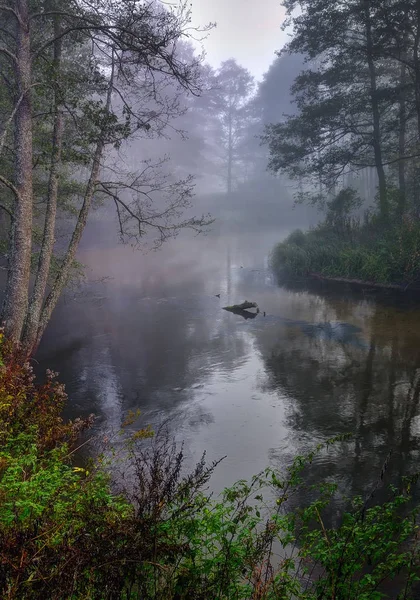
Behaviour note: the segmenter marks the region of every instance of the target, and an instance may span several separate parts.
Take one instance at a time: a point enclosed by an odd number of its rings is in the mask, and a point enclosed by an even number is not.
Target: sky
[[[250,70],[256,79],[260,80],[275,57],[275,51],[280,49],[287,40],[286,34],[281,31],[281,25],[284,19],[284,10],[281,6],[281,0],[191,0],[192,19],[195,26],[204,25],[210,22],[217,22],[217,28],[212,30],[204,44],[207,55],[207,61],[213,66],[217,68],[221,61],[234,57],[238,63]]]

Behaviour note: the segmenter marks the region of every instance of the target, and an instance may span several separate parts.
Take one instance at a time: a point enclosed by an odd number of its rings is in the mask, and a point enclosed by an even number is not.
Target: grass
[[[271,263],[273,270],[280,279],[286,277],[305,277],[314,273],[329,277],[335,277],[355,279],[383,284],[396,284],[404,287],[417,285],[420,281],[420,224],[417,220],[406,218],[403,222],[382,228],[374,218],[366,218],[363,223],[353,219],[347,219],[343,222],[331,224],[326,221],[317,227],[305,233],[299,230],[294,231],[284,242],[278,244],[272,252]]]

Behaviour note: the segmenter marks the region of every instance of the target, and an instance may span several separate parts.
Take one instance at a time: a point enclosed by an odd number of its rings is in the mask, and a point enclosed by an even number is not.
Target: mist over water
[[[210,461],[226,456],[210,484],[217,491],[241,478],[247,479],[268,465],[286,467],[293,457],[338,434],[352,433],[352,440],[318,459],[310,475],[314,481],[334,477],[347,494],[364,493],[375,480],[390,449],[394,452],[390,468],[394,480],[416,467],[419,451],[420,348],[418,329],[420,305],[393,296],[305,283],[289,287],[277,285],[268,266],[271,249],[297,227],[308,229],[323,217],[309,202],[294,207],[295,193],[309,191],[297,178],[267,173],[268,150],[260,144],[264,127],[298,111],[289,89],[305,62],[299,53],[275,57],[258,86],[248,70],[229,58],[215,71],[208,65],[201,66],[205,92],[193,98],[166,82],[159,97],[166,107],[168,121],[158,118],[156,99],[145,101],[156,130],[134,138],[108,155],[106,177],[120,167],[127,176],[144,168],[146,199],[135,193],[125,214],[102,200],[91,215],[77,257],[86,268],[86,281],[79,288],[67,291],[53,315],[37,355],[39,374],[48,367],[59,372],[69,394],[66,417],[97,415],[93,433],[104,436],[119,430],[129,410],[141,410],[137,426],[168,424],[177,441],[184,441],[188,464],[192,464],[205,450]],[[214,220],[207,235],[195,236],[187,231],[165,242],[158,251],[146,253],[159,229],[140,231],[134,216],[164,214],[169,205],[172,221],[210,212]],[[369,168],[350,181],[365,203],[373,200],[377,182]],[[251,319],[227,312],[222,307],[247,301],[257,302],[261,312]],[[179,50],[191,59],[194,50],[186,45]],[[142,247],[138,249],[119,243],[119,237]],[[191,204],[182,202],[195,189]],[[94,443],[83,450],[95,452]]]
[[[216,492],[240,478],[248,478],[268,465],[287,466],[295,454],[309,449],[339,433],[353,433],[353,439],[317,461],[311,476],[315,479],[335,476],[348,494],[364,492],[375,480],[389,450],[394,450],[391,466],[392,477],[399,477],[414,467],[419,457],[420,429],[420,347],[417,330],[420,308],[415,302],[404,307],[400,299],[320,286],[291,289],[277,286],[268,267],[268,254],[275,243],[289,232],[276,229],[248,235],[228,232],[195,237],[184,235],[165,244],[161,251],[143,254],[121,245],[107,244],[85,244],[79,259],[86,265],[89,281],[76,294],[68,293],[56,311],[38,352],[39,372],[48,367],[60,372],[70,398],[65,413],[69,417],[96,413],[95,434],[119,429],[129,410],[142,410],[136,426],[157,425],[166,420],[178,441],[184,440],[189,465],[206,450],[209,460],[227,457],[217,469],[211,485]],[[221,307],[246,300],[258,302],[261,313],[251,320],[223,311]]]

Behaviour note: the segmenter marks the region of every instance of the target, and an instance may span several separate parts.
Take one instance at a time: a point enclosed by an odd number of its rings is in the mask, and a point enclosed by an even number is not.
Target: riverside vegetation
[[[420,225],[417,217],[408,214],[400,220],[394,219],[392,224],[384,225],[379,214],[372,210],[366,211],[362,217],[356,216],[352,213],[360,207],[361,202],[353,190],[347,189],[342,191],[332,200],[326,204],[326,219],[316,227],[305,233],[300,230],[296,230],[274,248],[271,260],[272,267],[278,278],[320,274],[324,276],[354,279],[381,284],[391,284],[398,285],[405,289],[419,286],[420,280]]]
[[[0,388],[0,596],[5,599],[27,599],[45,597],[53,599],[287,599],[343,599],[376,600],[387,597],[387,583],[395,578],[400,600],[412,598],[412,587],[419,579],[418,508],[413,499],[417,475],[405,480],[399,490],[390,486],[387,499],[375,501],[378,483],[365,498],[348,499],[339,517],[330,522],[329,507],[339,494],[337,484],[327,481],[309,489],[304,476],[316,456],[329,450],[330,442],[306,456],[298,456],[283,474],[269,468],[248,482],[240,481],[214,499],[206,488],[216,464],[207,465],[203,458],[190,473],[185,473],[183,451],[163,432],[152,433],[148,427],[135,431],[138,414],[129,414],[124,425],[125,444],[120,463],[130,482],[127,486],[110,476],[109,456],[115,469],[119,453],[104,441],[104,452],[83,467],[75,461],[79,435],[91,425],[91,419],[65,423],[60,415],[66,396],[54,373],[48,372],[45,384],[36,384],[31,368],[16,361],[6,342],[2,340]],[[336,444],[346,444],[346,436],[330,441]],[[378,480],[385,478],[386,462]],[[302,491],[311,501],[300,501]]]

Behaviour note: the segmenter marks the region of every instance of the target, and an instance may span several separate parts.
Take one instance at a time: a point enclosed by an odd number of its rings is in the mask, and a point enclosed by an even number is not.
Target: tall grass
[[[363,222],[353,219],[334,226],[326,221],[317,227],[305,233],[299,230],[295,231],[284,241],[276,245],[271,255],[271,267],[279,278],[290,277],[304,277],[316,273],[326,276],[356,279],[378,283],[412,286],[420,283],[420,223],[416,220],[408,218],[392,227],[381,227],[375,219],[367,217]]]

